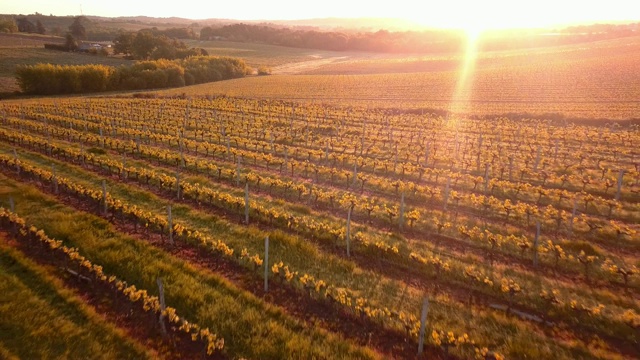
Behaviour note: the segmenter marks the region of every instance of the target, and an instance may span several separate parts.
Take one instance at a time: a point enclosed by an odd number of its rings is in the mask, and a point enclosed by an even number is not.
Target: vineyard
[[[39,321],[14,320],[24,335],[0,341],[0,357],[34,358],[61,347],[58,331],[77,343],[66,356],[81,358],[101,353],[104,358],[327,359],[427,358],[480,359],[635,359],[640,351],[640,136],[638,126],[581,126],[540,120],[496,118],[479,120],[386,110],[213,96],[188,98],[70,98],[5,101],[0,106],[0,288],[20,305],[0,305],[0,316],[20,312]],[[99,330],[108,339],[98,345],[91,334]],[[60,324],[61,330],[43,329],[46,321]]]

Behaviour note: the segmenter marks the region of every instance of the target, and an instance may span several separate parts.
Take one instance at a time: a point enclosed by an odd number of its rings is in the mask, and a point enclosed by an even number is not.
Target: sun
[[[489,29],[481,24],[477,23],[478,24],[469,24],[469,25],[462,28],[464,31],[466,35],[467,41],[467,47],[472,46],[474,46],[478,39],[481,35],[484,32],[488,30]]]

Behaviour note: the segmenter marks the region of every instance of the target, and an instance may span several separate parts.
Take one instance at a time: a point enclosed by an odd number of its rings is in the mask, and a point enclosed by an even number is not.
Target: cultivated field
[[[249,66],[256,67],[262,65],[272,67],[277,73],[279,66],[288,65],[294,63],[309,62],[321,58],[332,58],[346,56],[344,52],[337,52],[309,49],[304,49],[262,44],[243,43],[227,41],[210,41],[188,40],[184,42],[189,46],[204,48],[210,55],[238,57],[243,58]],[[360,53],[352,52],[346,55],[359,57],[364,56]]]
[[[512,113],[524,113],[558,117],[620,119],[638,118],[640,111],[640,73],[636,70],[640,59],[640,36],[584,44],[541,49],[480,53],[472,64],[467,78],[462,77],[465,54],[445,54],[427,57],[407,55],[327,53],[308,58],[304,61],[282,66],[282,76],[256,77],[163,91],[164,95],[185,93],[193,96],[207,94],[286,100],[371,108],[432,109],[458,112],[476,115],[498,115]],[[277,66],[273,74],[279,74]]]
[[[149,99],[111,98],[4,101],[0,106],[0,198],[5,209],[0,216],[5,235],[0,251],[36,269],[47,284],[54,282],[46,274],[64,278],[60,285],[93,300],[115,334],[130,333],[131,344],[125,351],[121,343],[105,358],[118,358],[121,351],[177,356],[267,359],[296,358],[416,358],[424,299],[429,305],[424,327],[426,356],[430,358],[551,358],[555,359],[634,358],[638,352],[640,318],[639,239],[640,208],[639,133],[635,127],[556,126],[544,121],[476,120],[260,100],[220,97],[189,99]],[[18,354],[25,342],[0,340],[5,353]],[[163,345],[159,338],[163,323],[176,346]],[[162,279],[167,310],[161,311],[157,279]],[[118,320],[123,312],[140,319],[139,324]],[[29,350],[41,351],[38,341]]]

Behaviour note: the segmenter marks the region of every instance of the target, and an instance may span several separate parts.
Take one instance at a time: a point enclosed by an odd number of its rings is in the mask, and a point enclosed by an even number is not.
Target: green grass
[[[225,349],[232,356],[266,359],[299,358],[377,358],[375,354],[366,349],[358,347],[331,333],[304,325],[277,308],[264,303],[261,299],[237,288],[227,281],[206,270],[199,269],[161,250],[115,231],[112,225],[98,217],[69,208],[27,186],[18,184],[1,176],[0,197],[13,196],[16,202],[16,211],[29,222],[42,229],[52,238],[63,240],[66,245],[79,248],[80,252],[94,263],[102,265],[106,273],[112,274],[153,294],[157,293],[155,282],[158,276],[164,278],[167,304],[177,309],[178,313],[188,319],[208,328],[225,339]]]
[[[63,359],[67,358],[86,359],[130,359],[153,358],[157,356],[150,353],[141,345],[127,336],[122,330],[107,322],[80,298],[62,285],[60,281],[48,274],[47,270],[26,258],[18,251],[8,246],[0,239],[0,292],[2,296],[0,303],[0,358],[9,358],[13,356],[24,359]]]

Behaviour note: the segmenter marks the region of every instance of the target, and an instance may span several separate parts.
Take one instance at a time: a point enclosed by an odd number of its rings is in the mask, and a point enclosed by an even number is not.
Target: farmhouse
[[[97,43],[93,42],[95,43],[83,43],[79,45],[77,51],[82,52],[89,52],[93,50],[98,51],[102,49],[110,48],[112,44],[101,43]]]

